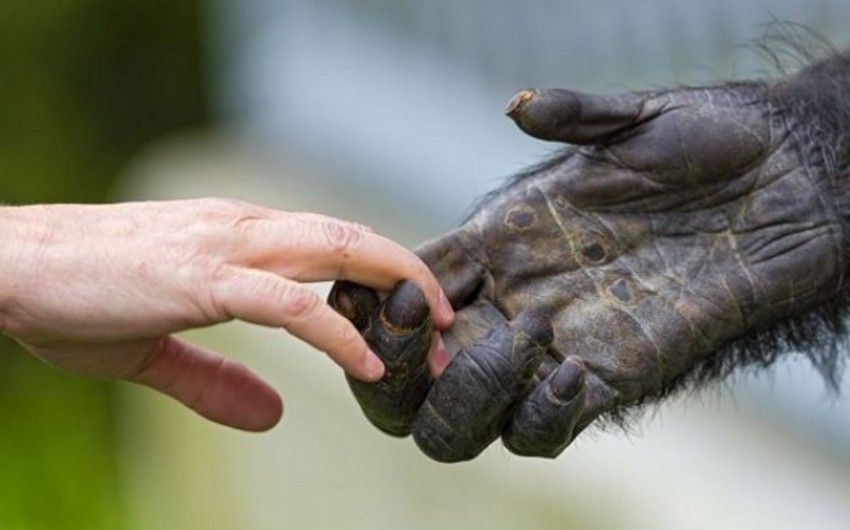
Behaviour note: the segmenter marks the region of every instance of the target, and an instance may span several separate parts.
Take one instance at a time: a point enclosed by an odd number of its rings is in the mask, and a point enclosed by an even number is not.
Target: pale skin
[[[401,280],[411,280],[423,290],[436,329],[449,328],[455,315],[434,276],[415,254],[362,225],[316,214],[286,212],[233,200],[201,199],[182,201],[125,203],[106,205],[50,205],[0,208],[0,329],[44,361],[77,375],[132,381],[166,393],[210,420],[248,431],[265,431],[278,423],[284,409],[278,392],[242,364],[174,337],[175,332],[236,320],[283,329],[328,355],[351,376],[364,382],[380,380],[385,368],[352,324],[324,303],[305,283],[346,279],[386,292]],[[446,357],[438,340],[434,341],[431,357]]]

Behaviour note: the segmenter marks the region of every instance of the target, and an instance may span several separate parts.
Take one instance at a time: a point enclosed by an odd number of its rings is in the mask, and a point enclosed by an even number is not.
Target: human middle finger
[[[347,280],[380,290],[389,291],[401,280],[411,280],[421,289],[429,306],[435,327],[442,329],[451,326],[454,313],[434,275],[417,256],[397,243],[356,224],[316,214],[288,214],[278,219],[257,221],[250,229],[252,236],[251,265],[266,269],[296,281]]]

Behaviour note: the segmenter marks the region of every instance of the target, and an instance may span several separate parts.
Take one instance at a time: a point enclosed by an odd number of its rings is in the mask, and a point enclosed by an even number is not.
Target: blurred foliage
[[[94,201],[102,198],[120,165],[142,144],[166,130],[199,122],[203,117],[200,17],[200,1],[171,2],[162,0],[99,0],[51,1],[3,0],[0,4],[0,157],[4,177],[0,186],[0,196],[7,204],[40,201]]]
[[[0,455],[0,530],[44,529],[119,529],[127,526],[123,523],[110,395],[106,386],[72,379],[44,366],[37,360],[19,355],[9,360],[9,345],[4,341],[2,354],[4,361],[0,363]]]
[[[104,199],[118,170],[141,146],[168,130],[200,124],[205,118],[202,53],[201,1],[133,0],[89,0],[57,1],[3,0],[0,4],[0,201],[7,204],[50,202],[96,202]],[[74,378],[58,373],[29,357],[13,342],[2,337],[0,347],[0,529],[119,529],[129,526],[123,515],[111,390],[108,384]]]

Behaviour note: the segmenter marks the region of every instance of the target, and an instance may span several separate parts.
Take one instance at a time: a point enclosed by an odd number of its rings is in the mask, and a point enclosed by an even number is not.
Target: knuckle
[[[234,199],[217,197],[213,198],[199,199],[197,207],[199,219],[206,223],[211,223],[216,226],[220,226],[222,223],[230,227],[237,228],[242,228],[261,218],[255,206],[246,202]]]
[[[184,297],[193,303],[196,310],[204,322],[223,322],[232,318],[226,303],[228,290],[232,288],[236,275],[234,267],[226,263],[210,263],[206,262],[198,267],[204,268],[204,273],[194,274],[193,278],[202,277],[203,281],[190,280],[184,283],[188,286]]]
[[[213,197],[209,198],[199,199],[199,207],[205,212],[213,215],[230,213],[248,210],[248,204],[243,201],[229,198]]]
[[[183,353],[170,336],[166,336],[157,341],[150,351],[140,359],[138,363],[131,366],[120,377],[125,380],[143,383],[149,382],[155,378],[157,371],[163,371],[167,372],[169,368],[174,366],[180,362]],[[170,388],[171,381],[164,381],[163,390],[168,391]]]
[[[191,219],[185,224],[177,237],[177,244],[174,252],[192,270],[208,275],[209,271],[219,266],[219,262],[238,260],[244,258],[247,242],[244,232],[255,225],[262,217],[250,205],[229,199],[219,199],[199,199],[191,212]]]
[[[373,227],[372,226],[354,222],[350,224],[355,227],[359,230],[364,233],[375,233],[375,231]]]
[[[338,253],[345,254],[357,245],[362,240],[363,234],[360,228],[350,223],[332,220],[326,220],[321,223],[321,232],[325,242],[332,251]]]
[[[207,266],[209,270],[208,277],[209,275],[209,284],[213,286],[218,286],[229,282],[234,278],[235,272],[235,267],[226,262],[220,261],[210,261]]]
[[[296,319],[303,318],[313,313],[319,306],[321,301],[317,294],[307,288],[297,285],[286,284],[279,287],[278,292],[279,302],[286,317],[290,319]]]

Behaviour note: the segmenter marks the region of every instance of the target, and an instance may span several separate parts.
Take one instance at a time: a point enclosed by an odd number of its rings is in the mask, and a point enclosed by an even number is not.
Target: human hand
[[[168,394],[211,420],[246,430],[265,430],[276,424],[282,413],[282,400],[272,388],[240,364],[170,336],[175,332],[237,319],[266,326],[281,327],[332,357],[353,378],[371,381],[381,378],[384,367],[352,325],[330,308],[302,283],[346,278],[385,291],[402,279],[410,279],[424,290],[437,327],[447,327],[453,316],[434,277],[415,255],[365,227],[316,214],[283,212],[243,202],[215,199],[134,203],[95,206],[61,205],[0,208],[0,227],[4,236],[0,248],[0,328],[42,360],[78,375],[131,380]]]
[[[578,145],[490,194],[462,227],[416,251],[436,274],[458,313],[454,327],[444,335],[447,352],[459,351],[437,379],[421,376],[417,386],[402,383],[428,361],[424,344],[409,338],[421,321],[411,317],[402,330],[384,324],[406,320],[398,308],[415,307],[410,289],[398,290],[374,312],[365,335],[384,359],[395,359],[384,378],[394,385],[354,383],[355,394],[371,421],[383,429],[401,435],[411,432],[422,451],[437,460],[450,462],[473,458],[499,436],[510,451],[523,455],[555,457],[601,413],[622,414],[625,409],[666,396],[685,381],[704,381],[748,363],[770,364],[779,345],[823,342],[821,324],[789,325],[772,334],[765,331],[830,300],[842,288],[846,260],[842,227],[820,151],[807,148],[807,130],[827,135],[822,124],[799,123],[784,92],[767,83],[753,82],[726,86],[602,97],[562,90],[522,91],[509,103],[508,114],[532,137]],[[359,287],[339,283],[332,293],[332,306],[351,298],[367,298]],[[768,351],[757,342],[732,342],[762,331]],[[824,316],[827,330],[840,327],[836,317]],[[413,348],[397,347],[398,336]],[[417,318],[425,314],[420,300]]]

